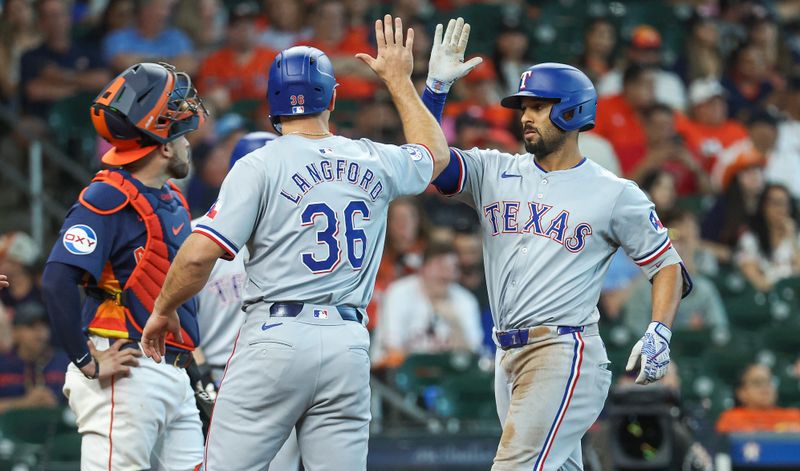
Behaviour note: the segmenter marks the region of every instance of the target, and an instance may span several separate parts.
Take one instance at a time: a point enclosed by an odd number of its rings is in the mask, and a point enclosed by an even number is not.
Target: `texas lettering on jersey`
[[[584,249],[588,238],[592,233],[592,228],[590,224],[582,222],[575,225],[569,237],[567,237],[568,228],[571,227],[569,220],[570,213],[566,210],[554,210],[554,206],[541,203],[533,202],[504,201],[500,202],[493,202],[483,207],[482,213],[491,225],[493,237],[502,234],[529,234],[547,238],[564,246],[566,250],[572,253],[578,253]],[[520,206],[527,207],[528,216],[524,223],[520,223],[519,214]]]

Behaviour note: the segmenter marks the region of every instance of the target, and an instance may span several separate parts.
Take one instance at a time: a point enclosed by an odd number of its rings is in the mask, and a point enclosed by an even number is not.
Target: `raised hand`
[[[442,24],[437,24],[430,57],[428,74],[426,85],[435,92],[446,93],[456,80],[466,75],[474,68],[482,62],[482,58],[476,57],[464,63],[464,56],[467,45],[471,27],[460,17],[456,20],[451,19],[448,24],[443,36],[442,32],[443,28]]]
[[[356,57],[366,63],[385,84],[390,88],[396,83],[409,80],[413,69],[413,57],[412,50],[414,34],[413,29],[409,28],[404,43],[403,38],[403,27],[401,18],[393,18],[387,14],[382,21],[376,19],[375,26],[377,49],[377,57],[374,58],[367,54],[362,53],[356,54]]]

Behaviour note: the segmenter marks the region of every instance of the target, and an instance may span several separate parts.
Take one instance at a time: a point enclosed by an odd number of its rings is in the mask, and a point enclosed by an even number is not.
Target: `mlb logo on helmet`
[[[293,106],[292,109],[292,114],[300,114],[304,113],[304,107],[302,106]]]
[[[96,249],[97,243],[97,236],[93,229],[87,225],[79,224],[70,227],[64,234],[62,241],[65,248],[71,253],[77,255],[84,255],[91,254]]]
[[[327,319],[328,317],[328,310],[326,309],[314,309],[313,312],[313,317],[323,319]]]

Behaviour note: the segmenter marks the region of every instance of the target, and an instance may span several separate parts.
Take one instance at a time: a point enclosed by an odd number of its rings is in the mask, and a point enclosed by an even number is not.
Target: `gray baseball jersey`
[[[681,262],[655,212],[654,205],[633,182],[617,177],[585,157],[575,168],[551,172],[543,170],[530,155],[513,155],[493,150],[453,150],[454,166],[458,165],[458,172],[445,172],[435,182],[444,193],[461,193],[479,212],[483,234],[484,256],[490,302],[496,329],[503,330],[540,325],[582,326],[598,322],[599,314],[596,308],[604,276],[614,253],[620,246],[650,278],[662,267]]]
[[[314,140],[288,134],[272,141],[238,161],[225,179],[218,200],[208,214],[209,222],[197,225],[194,231],[209,237],[226,250],[226,258],[232,258],[248,241],[252,242],[251,257],[246,266],[249,277],[245,292],[245,301],[259,300],[278,301],[294,300],[320,304],[365,307],[371,298],[384,241],[388,203],[399,196],[421,193],[429,183],[433,170],[433,157],[424,146],[411,144],[396,146],[376,143],[366,139],[354,140],[339,136]]]

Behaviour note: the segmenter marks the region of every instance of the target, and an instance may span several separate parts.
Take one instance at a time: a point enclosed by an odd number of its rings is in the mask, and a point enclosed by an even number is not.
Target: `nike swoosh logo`
[[[80,363],[89,356],[89,353],[86,354],[77,360],[77,363]]]
[[[173,235],[177,236],[185,225],[185,223],[181,223],[180,225],[176,227],[172,227],[172,231]]]
[[[518,174],[510,174],[505,171],[503,171],[501,175],[501,178],[508,178],[517,177],[521,178],[522,176]]]
[[[262,331],[265,331],[272,328],[282,325],[282,323],[269,324],[265,323],[261,326]]]
[[[655,268],[659,268],[664,262],[663,260],[655,264]]]

